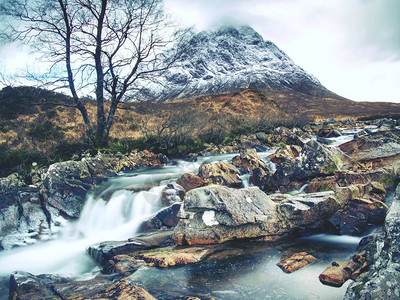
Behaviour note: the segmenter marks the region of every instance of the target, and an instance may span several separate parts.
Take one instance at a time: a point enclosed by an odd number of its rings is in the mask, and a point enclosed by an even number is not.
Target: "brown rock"
[[[352,272],[348,267],[347,269],[348,263],[349,262],[338,261],[340,262],[334,262],[319,275],[319,279],[321,283],[331,286],[336,287],[341,287],[350,277]]]
[[[218,162],[220,163],[205,164],[200,167],[199,171],[199,175],[205,182],[209,182],[215,184],[222,185],[230,187],[241,187],[243,181],[239,177],[240,174],[237,168],[232,165],[225,162]]]
[[[142,288],[131,284],[128,279],[122,279],[111,286],[106,290],[104,294],[104,298],[95,298],[101,300],[102,299],[107,300],[105,299],[127,300],[138,300],[136,299],[145,300],[156,300],[156,298],[152,296],[149,292]]]
[[[241,170],[242,173],[246,173],[253,170],[254,169],[260,167],[266,168],[263,162],[261,162],[255,149],[246,149],[244,150],[240,150],[240,155],[236,156],[232,159],[232,164],[236,167]]]
[[[311,263],[313,263],[316,259],[315,257],[305,252],[299,252],[301,253],[296,253],[287,258],[283,259],[282,261],[277,264],[277,266],[281,268],[283,272],[287,273],[291,273],[296,271],[306,266]]]
[[[328,267],[319,275],[319,279],[321,283],[331,286],[336,287],[340,287],[349,279],[355,279],[360,276],[360,275],[366,268],[365,258],[361,255],[355,255],[351,261],[342,261],[334,262]]]
[[[143,260],[152,266],[160,267],[161,268],[165,268],[177,265],[183,265],[195,263],[202,261],[207,256],[212,252],[213,252],[211,248],[203,247],[191,247],[187,248],[176,249],[170,248],[165,248],[151,252],[145,252],[136,254],[134,258]]]
[[[177,183],[185,189],[185,191],[188,191],[206,185],[206,184],[202,178],[198,176],[188,173],[187,173],[177,180]]]
[[[264,177],[268,174],[261,168],[255,168],[252,173],[250,177],[250,182],[256,186],[261,187],[259,188],[263,189],[266,183],[266,178]]]
[[[353,169],[366,169],[370,168],[375,169],[378,167],[383,167],[387,166],[391,168],[400,165],[399,156],[400,158],[400,134],[399,130],[391,130],[389,131],[377,132],[364,136],[359,137],[338,147],[348,155],[353,163]]]
[[[334,191],[338,186],[334,177],[332,176],[328,176],[330,177],[320,178],[315,178],[311,180],[305,188],[304,191],[307,193],[311,193],[329,191]]]
[[[278,149],[275,153],[270,156],[271,161],[278,165],[279,165],[285,161],[291,161],[298,157],[302,149],[300,146],[294,145],[286,145],[283,147]]]
[[[391,174],[387,171],[380,169],[382,170],[375,170],[368,172],[341,171],[335,172],[335,179],[339,186],[343,187],[346,186],[358,184],[367,184],[371,182],[379,182],[387,186],[393,184],[393,174]]]

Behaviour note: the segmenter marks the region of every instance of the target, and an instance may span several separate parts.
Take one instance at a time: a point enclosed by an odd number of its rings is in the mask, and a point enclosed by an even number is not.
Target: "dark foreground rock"
[[[400,299],[400,206],[400,186],[398,186],[391,206],[386,217],[382,231],[371,237],[364,238],[361,242],[362,249],[366,249],[366,258],[369,265],[369,270],[361,279],[356,281],[349,286],[344,298],[345,300],[356,299]]]
[[[113,277],[109,277],[100,275],[92,279],[84,281],[72,281],[55,276],[47,275],[43,275],[35,276],[26,272],[15,272],[11,275],[10,284],[10,292],[9,299],[28,300],[42,300],[44,299],[61,300],[105,299],[125,300],[130,299],[155,300],[155,298],[143,288],[137,286],[127,278],[120,279]]]
[[[253,187],[237,190],[219,186],[209,186],[190,191],[186,195],[179,216],[180,220],[174,230],[174,240],[176,244],[181,245],[187,244],[191,245],[221,243],[234,239],[257,238],[272,241],[282,238],[298,228],[303,228],[315,222],[328,218],[339,208],[339,204],[336,200],[333,192],[320,193],[295,196],[276,194],[269,196],[257,188]]]

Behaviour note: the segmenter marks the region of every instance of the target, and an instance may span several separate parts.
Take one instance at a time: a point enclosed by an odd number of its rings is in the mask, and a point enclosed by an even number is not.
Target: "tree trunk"
[[[86,133],[89,138],[93,138],[93,132],[90,120],[86,108],[80,100],[76,91],[73,74],[71,64],[71,35],[72,33],[67,11],[65,6],[62,0],[58,1],[63,13],[63,20],[65,24],[66,28],[65,37],[65,58],[67,73],[69,87],[74,101],[77,108],[80,112],[82,116],[86,129]]]
[[[108,138],[108,134],[106,134],[105,118],[104,105],[104,76],[102,62],[102,38],[103,24],[106,11],[107,4],[107,0],[102,0],[101,12],[98,18],[97,27],[96,44],[96,48],[94,56],[95,62],[96,78],[97,76],[96,85],[97,114],[97,117],[96,146],[106,146]]]

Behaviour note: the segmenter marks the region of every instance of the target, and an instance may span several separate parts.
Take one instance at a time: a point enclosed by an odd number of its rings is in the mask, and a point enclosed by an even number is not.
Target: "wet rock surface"
[[[5,178],[0,178],[0,249],[8,249],[16,245],[22,245],[28,243],[31,239],[35,239],[41,234],[50,234],[49,230],[51,225],[50,214],[46,206],[41,197],[40,190],[37,186],[27,186],[15,173]]]
[[[367,263],[366,263],[364,253],[353,256],[352,260],[348,261],[340,261],[334,262],[329,266],[319,275],[319,279],[321,283],[331,286],[336,287],[341,287],[347,280],[351,279],[356,280],[367,268]]]
[[[389,130],[387,131],[380,131],[372,133],[368,135],[359,137],[349,142],[343,144],[339,146],[340,149],[350,156],[353,161],[357,161],[363,163],[371,162],[375,168],[387,165],[393,161],[390,159],[395,159],[398,165],[400,150],[400,130]]]

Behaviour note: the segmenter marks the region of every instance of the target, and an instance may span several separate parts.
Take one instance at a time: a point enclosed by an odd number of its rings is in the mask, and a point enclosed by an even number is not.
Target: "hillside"
[[[398,119],[400,115],[400,104],[386,103],[357,102],[333,97],[322,97],[309,95],[286,88],[273,88],[263,91],[250,89],[213,95],[199,96],[163,102],[122,103],[115,117],[115,122],[110,134],[111,142],[108,150],[125,152],[134,149],[148,149],[169,154],[202,150],[208,143],[229,143],[240,135],[262,131],[267,132],[275,127],[283,125],[288,127],[305,125],[309,120],[323,120],[330,117],[338,119],[393,116]],[[79,113],[73,106],[70,98],[66,95],[31,87],[8,87],[0,91],[0,165],[1,175],[9,174],[18,166],[20,172],[29,172],[32,162],[42,165],[69,158],[93,147],[85,140],[85,128]],[[96,109],[93,100],[83,99],[90,116],[94,118]]]

